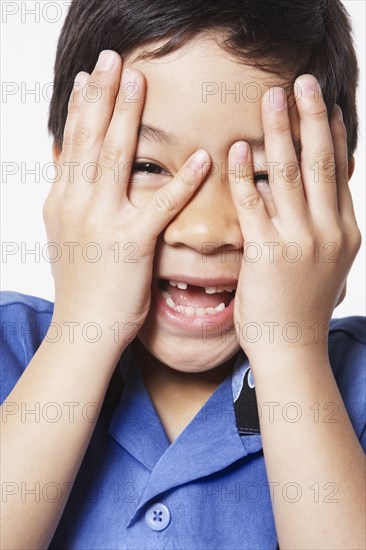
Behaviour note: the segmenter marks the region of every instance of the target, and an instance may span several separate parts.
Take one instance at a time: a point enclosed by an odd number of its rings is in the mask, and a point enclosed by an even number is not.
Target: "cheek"
[[[161,177],[144,176],[143,174],[131,173],[130,179],[127,192],[127,196],[131,203],[137,208],[144,206],[157,190],[172,179],[168,177],[163,178]]]
[[[152,193],[152,191],[147,189],[143,189],[134,187],[133,184],[130,183],[127,194],[128,198],[133,205],[137,208],[139,208],[146,204],[150,197]]]

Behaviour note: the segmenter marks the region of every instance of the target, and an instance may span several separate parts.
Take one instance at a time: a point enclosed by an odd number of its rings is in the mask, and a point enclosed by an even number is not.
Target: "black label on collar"
[[[250,369],[248,369],[245,374],[241,391],[237,399],[234,403],[234,407],[236,418],[236,424],[240,435],[253,435],[260,434],[259,418],[258,413],[256,396],[254,387],[250,387],[249,382],[249,377]]]

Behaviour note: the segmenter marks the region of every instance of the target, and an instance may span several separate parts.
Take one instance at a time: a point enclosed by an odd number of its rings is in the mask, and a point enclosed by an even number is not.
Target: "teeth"
[[[174,308],[175,306],[175,304],[173,300],[171,300],[173,299],[169,297],[166,299],[166,303],[171,307]]]
[[[177,287],[180,289],[186,290],[188,285],[186,283],[182,282],[178,282]]]
[[[205,287],[205,292],[208,294],[212,294],[216,293],[216,287]]]
[[[220,293],[224,291],[232,292],[232,291],[236,290],[236,286],[217,286],[215,287],[205,287],[204,289],[207,294],[211,294]],[[188,286],[188,284],[184,282],[169,281],[169,284],[174,287],[178,287],[179,289],[186,290]]]
[[[184,282],[181,282],[169,281],[169,284],[174,287],[178,287],[180,289],[186,290],[188,285]]]
[[[161,293],[164,299],[168,306],[175,310],[185,314],[189,316],[195,316],[212,315],[224,310],[226,306],[223,302],[214,308],[213,307],[205,308],[194,308],[190,306],[186,307],[182,305],[176,305],[171,297],[168,292],[161,290]]]
[[[219,286],[215,287],[204,287],[206,288],[204,289],[207,294],[222,293],[220,292],[226,291],[231,292],[237,288],[234,286]]]

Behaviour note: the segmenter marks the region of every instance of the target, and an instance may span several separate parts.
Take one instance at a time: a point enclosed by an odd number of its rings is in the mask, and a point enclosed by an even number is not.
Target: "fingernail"
[[[208,163],[208,155],[206,151],[202,150],[199,150],[196,152],[190,157],[189,162],[190,167],[196,170],[197,170],[201,169],[204,163]]]
[[[245,142],[241,141],[234,144],[233,149],[233,155],[234,159],[240,161],[244,161],[247,159],[248,155],[248,144]]]
[[[271,91],[268,94],[268,100],[270,108],[273,111],[281,111],[285,109],[286,103],[285,93],[283,89],[284,88],[279,88],[277,87],[273,88],[272,94]]]
[[[116,58],[115,52],[111,50],[104,50],[99,55],[96,67],[101,70],[105,71],[109,70],[114,66]]]
[[[311,75],[304,75],[297,79],[297,83],[299,84],[301,89],[302,95],[308,97],[312,96],[316,102],[317,98],[321,95],[321,89],[319,84],[316,78]]]
[[[333,116],[342,121],[343,121],[343,115],[342,110],[338,104],[335,104],[333,110]]]

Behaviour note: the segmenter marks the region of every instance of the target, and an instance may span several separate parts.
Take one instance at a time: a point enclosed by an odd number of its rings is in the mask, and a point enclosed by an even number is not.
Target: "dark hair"
[[[300,74],[311,73],[319,80],[329,114],[336,102],[342,109],[348,138],[348,155],[352,156],[357,145],[358,127],[356,100],[356,90],[358,82],[358,68],[349,16],[340,0],[73,0],[59,38],[54,71],[54,88],[50,109],[48,127],[58,149],[61,150],[68,103],[75,76],[80,71],[93,72],[100,50],[111,49],[118,52],[123,58],[136,48],[161,39],[168,39],[164,45],[139,57],[149,58],[160,57],[177,49],[194,37],[202,33],[214,33],[220,46],[237,59],[248,64],[282,76],[291,75],[293,82]]]

